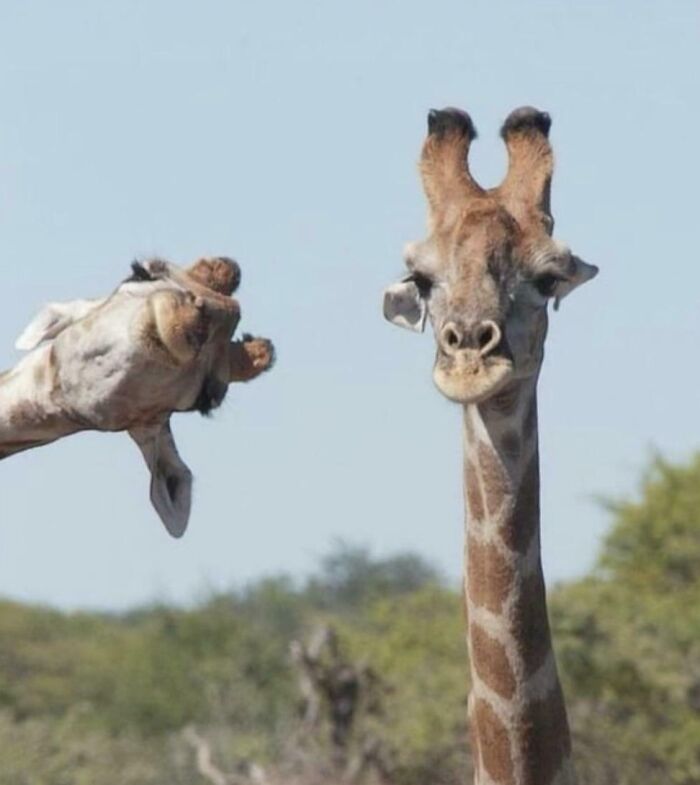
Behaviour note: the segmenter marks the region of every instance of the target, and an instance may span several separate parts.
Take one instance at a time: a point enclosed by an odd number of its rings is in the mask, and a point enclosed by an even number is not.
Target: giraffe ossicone
[[[465,593],[468,616],[467,633],[472,685],[469,714],[476,785],[573,785],[575,780],[566,712],[552,648],[540,551],[536,383],[543,360],[549,300],[557,306],[562,299],[599,272],[552,238],[553,220],[549,201],[554,158],[549,140],[550,115],[527,106],[510,113],[500,131],[508,151],[509,167],[503,182],[495,188],[483,188],[470,174],[467,155],[477,132],[468,114],[453,108],[428,113],[428,134],[422,148],[420,170],[428,207],[428,239],[408,244],[404,253],[409,275],[384,291],[384,316],[393,323],[419,332],[429,319],[437,345],[432,378],[441,393],[464,407]]]
[[[169,424],[173,412],[198,411],[206,415],[222,403],[230,383],[251,380],[272,366],[275,354],[271,341],[246,335],[239,340],[231,340],[240,318],[240,306],[232,296],[241,281],[239,264],[227,257],[202,258],[186,269],[158,258],[134,263],[131,275],[107,298],[48,304],[21,334],[15,346],[29,353],[10,370],[0,374],[0,459],[84,430],[127,431],[140,448],[151,474],[151,501],[171,536],[181,537],[188,523],[191,505],[192,474],[179,456]]]

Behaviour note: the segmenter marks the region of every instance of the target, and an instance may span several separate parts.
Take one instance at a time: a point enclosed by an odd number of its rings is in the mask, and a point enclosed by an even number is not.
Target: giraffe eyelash
[[[430,295],[434,282],[430,277],[420,272],[415,271],[408,276],[406,280],[411,281],[415,284],[421,297],[427,298]]]

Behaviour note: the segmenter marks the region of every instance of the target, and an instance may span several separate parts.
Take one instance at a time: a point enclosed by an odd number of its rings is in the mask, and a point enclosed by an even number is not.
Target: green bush
[[[470,766],[466,740],[467,663],[461,598],[421,558],[407,554],[376,560],[364,549],[341,545],[321,562],[318,572],[302,584],[281,575],[211,599],[190,610],[153,606],[122,615],[68,614],[7,601],[0,603],[0,785],[205,785],[195,771],[193,751],[183,742],[182,729],[193,722],[208,738],[220,767],[232,771],[250,759],[274,768],[296,753],[299,702],[296,677],[288,655],[290,640],[304,638],[320,623],[333,623],[346,656],[378,673],[382,687],[382,713],[367,714],[357,726],[356,735],[371,733],[391,755],[395,785],[456,785],[464,782]],[[580,779],[590,785],[698,785],[700,781],[700,455],[683,466],[656,460],[645,475],[638,498],[608,503],[613,522],[592,575],[551,591],[550,606],[555,644],[569,707]],[[325,736],[317,739],[316,752],[321,756],[328,752]]]

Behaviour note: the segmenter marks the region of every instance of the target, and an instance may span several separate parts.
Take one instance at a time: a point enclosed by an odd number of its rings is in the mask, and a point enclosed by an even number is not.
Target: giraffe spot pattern
[[[477,521],[483,521],[485,517],[485,508],[483,496],[480,486],[477,467],[471,461],[467,461],[465,471],[465,482],[469,520],[470,522]]]
[[[476,699],[470,713],[470,733],[477,763],[488,777],[497,783],[512,783],[517,773],[522,785],[549,785],[571,752],[567,717],[560,686],[555,677],[546,698],[528,701],[514,729],[516,733],[512,740],[520,751],[516,773],[509,730],[486,700]],[[537,408],[534,397],[528,404],[522,433],[509,429],[499,438],[497,452],[483,441],[476,446],[477,465],[467,460],[464,473],[469,521],[482,521],[499,514],[505,516],[499,533],[506,549],[523,557],[527,554],[539,532],[539,466],[537,452],[529,459],[516,494],[502,459],[517,460],[523,446],[536,432]],[[503,613],[505,600],[512,599],[507,616],[502,619],[516,642],[525,677],[530,678],[544,665],[551,650],[544,581],[540,567],[525,577],[518,577],[514,566],[495,544],[468,537],[467,593],[472,604],[497,614]],[[516,677],[503,645],[476,623],[469,627],[472,665],[478,678],[494,692],[507,700],[512,699],[517,689]],[[498,413],[507,414],[508,408],[517,406],[517,400],[505,397],[497,402]],[[475,446],[473,425],[467,419],[467,436]]]
[[[542,666],[551,648],[551,640],[546,605],[545,585],[541,569],[538,569],[531,575],[523,579],[517,592],[511,616],[511,631],[518,642],[519,653],[523,661],[526,675],[531,676]]]
[[[522,555],[526,553],[539,527],[539,470],[537,453],[530,460],[523,476],[515,502],[511,510],[502,532],[503,541],[509,550],[513,550]]]
[[[469,536],[468,545],[468,597],[475,606],[485,608],[494,613],[500,613],[507,597],[514,579],[513,568],[499,550],[496,545],[490,542],[483,543]]]
[[[500,506],[504,497],[511,492],[511,484],[504,465],[492,448],[484,443],[480,443],[478,449],[478,459],[481,470],[485,492],[486,507],[489,514],[493,514]]]
[[[516,683],[514,674],[503,644],[491,636],[477,624],[472,624],[470,628],[472,664],[479,678],[492,690],[505,699],[513,698],[516,688]]]
[[[518,734],[523,753],[524,768],[522,785],[540,785],[551,783],[565,760],[570,755],[571,746],[566,713],[562,692],[558,684],[544,700],[530,702],[526,710],[525,718]]]
[[[507,730],[490,705],[482,699],[477,699],[475,706],[475,717],[481,760],[485,769],[491,778],[498,782],[508,783],[513,781],[514,770],[509,737]]]

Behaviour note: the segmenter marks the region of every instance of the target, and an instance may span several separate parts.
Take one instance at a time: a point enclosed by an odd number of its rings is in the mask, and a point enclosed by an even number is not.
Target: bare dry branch
[[[214,785],[233,785],[233,780],[223,772],[213,763],[211,747],[207,741],[197,733],[193,726],[188,726],[183,732],[183,737],[188,744],[195,750],[197,767],[199,773]]]

